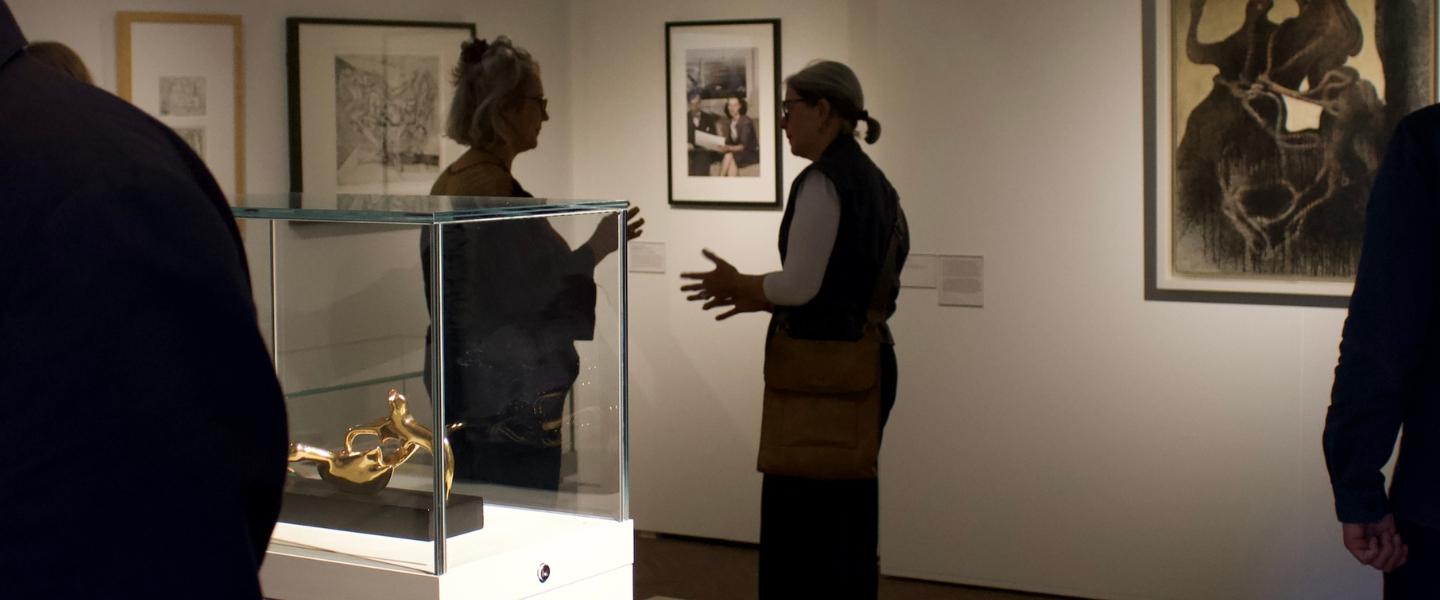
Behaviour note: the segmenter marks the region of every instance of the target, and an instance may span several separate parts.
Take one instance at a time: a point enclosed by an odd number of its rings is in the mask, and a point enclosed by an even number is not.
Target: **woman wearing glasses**
[[[450,435],[456,461],[456,478],[530,488],[557,490],[560,479],[560,421],[564,401],[580,369],[574,341],[591,339],[595,320],[594,266],[619,247],[614,217],[601,221],[588,241],[573,250],[543,217],[463,225],[445,236],[445,383],[446,421],[459,428]],[[536,147],[543,123],[549,119],[539,65],[529,54],[502,35],[490,43],[476,39],[465,43],[453,75],[455,90],[445,135],[470,148],[444,170],[430,193],[449,196],[532,197],[510,173],[515,157]],[[421,253],[429,301],[430,238],[422,234]],[[630,209],[627,239],[637,237],[644,222]],[[429,382],[430,335],[427,331],[426,378]]]
[[[845,353],[850,344],[878,346],[875,356],[879,402],[874,413],[856,412],[857,418],[876,418],[881,431],[895,400],[897,372],[892,338],[884,321],[894,312],[900,271],[908,253],[908,230],[896,191],[856,141],[856,127],[862,120],[867,144],[879,138],[880,124],[866,112],[860,83],[851,69],[834,61],[817,61],[787,79],[781,121],[793,154],[814,161],[794,181],[779,232],[782,270],[762,275],[743,274],[708,249],[704,255],[717,264],[713,272],[681,274],[697,282],[682,287],[692,301],[705,301],[704,308],[728,308],[717,319],[754,311],[772,311],[766,358],[767,386],[777,365],[787,364],[770,356],[775,338],[830,341],[808,363],[821,378],[835,369],[831,354]],[[776,469],[766,465],[767,432],[762,432],[762,471],[760,598],[875,598],[877,585],[878,480],[875,476],[878,440],[860,461],[866,468],[836,476],[833,465],[813,463]],[[791,423],[819,435],[845,436],[845,431],[829,431],[821,422]],[[771,397],[767,391],[766,421],[771,418]]]

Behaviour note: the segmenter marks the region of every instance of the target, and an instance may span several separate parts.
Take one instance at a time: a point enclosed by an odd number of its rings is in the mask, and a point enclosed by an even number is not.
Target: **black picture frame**
[[[737,209],[778,209],[783,207],[783,134],[779,125],[781,86],[781,24],[779,19],[666,22],[665,26],[667,187],[669,206],[677,208]],[[731,118],[725,98],[738,96],[744,101],[745,118]],[[690,115],[689,102],[691,94],[699,94],[700,115]],[[707,134],[700,145],[691,141],[692,129]],[[737,145],[743,150],[726,152],[718,149]],[[745,148],[753,137],[754,149]]]
[[[464,41],[475,37],[475,23],[453,22],[346,19],[305,17],[291,17],[286,19],[290,192],[329,195],[340,193],[392,193],[425,194],[439,171],[463,150],[442,135],[451,92],[449,76]],[[414,68],[423,71],[427,91],[434,93],[433,114],[423,121],[428,145],[423,152],[406,153],[407,160],[423,166],[411,181],[391,181],[389,164],[379,166],[381,183],[344,185],[337,175],[344,167],[338,159],[341,136],[336,131],[337,93],[323,83],[339,81],[340,76],[325,69],[306,69],[307,62],[315,57],[326,58],[328,49],[316,38],[329,35],[326,39],[344,41],[347,53],[366,47],[388,58],[396,45],[425,64]],[[331,92],[330,100],[305,94],[305,90],[317,88]],[[381,163],[392,160],[387,149]]]
[[[1207,1],[1196,24],[1217,10],[1229,18],[1209,22],[1243,22],[1238,30],[1209,31],[1197,26],[1197,49],[1187,48],[1191,0],[1142,0],[1145,300],[1345,308],[1348,304],[1363,231],[1363,208],[1375,170],[1345,174],[1346,188],[1327,188],[1321,205],[1285,210],[1311,198],[1311,181],[1283,163],[1275,156],[1302,146],[1294,142],[1320,142],[1319,160],[1331,165],[1325,151],[1357,165],[1361,151],[1369,159],[1382,152],[1396,121],[1405,114],[1435,101],[1436,10],[1433,2],[1345,2],[1363,31],[1363,52],[1346,58],[1340,67],[1358,74],[1362,82],[1386,82],[1380,108],[1368,104],[1368,116],[1383,124],[1363,132],[1376,141],[1364,148],[1329,143],[1340,122],[1313,83],[1287,85],[1274,63],[1230,61],[1227,74],[1211,63],[1209,51],[1228,51],[1228,44],[1249,43],[1295,23],[1298,14],[1245,15],[1245,0]],[[1265,123],[1277,149],[1276,153],[1256,152],[1256,144],[1232,142],[1253,134],[1216,123]],[[1329,125],[1297,126],[1302,110],[1326,114]],[[1274,194],[1280,208],[1261,214],[1260,193]],[[1377,48],[1375,29],[1386,27],[1387,47]],[[1264,52],[1250,53],[1275,62],[1268,45]],[[1317,39],[1327,47],[1340,47],[1338,42]],[[1244,168],[1248,180],[1234,174]],[[1209,259],[1215,273],[1203,269]],[[1266,102],[1271,112],[1255,108]],[[1252,229],[1252,222],[1272,229]]]

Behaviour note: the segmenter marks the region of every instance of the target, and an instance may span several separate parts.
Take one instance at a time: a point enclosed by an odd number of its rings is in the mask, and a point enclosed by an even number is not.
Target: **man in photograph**
[[[689,162],[689,176],[711,176],[711,166],[719,160],[722,155],[716,151],[697,145],[696,140],[697,131],[719,136],[719,116],[701,109],[701,100],[699,92],[693,90],[688,93],[687,135]]]

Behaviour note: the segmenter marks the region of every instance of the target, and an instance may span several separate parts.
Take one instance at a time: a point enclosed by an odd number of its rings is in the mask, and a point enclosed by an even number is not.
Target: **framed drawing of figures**
[[[451,100],[450,76],[460,53],[461,43],[473,37],[476,26],[468,23],[409,22],[287,18],[287,56],[289,87],[291,191],[327,194],[426,194],[443,167],[459,156],[465,149],[442,135]]]
[[[780,20],[763,20],[666,23],[666,107],[669,201],[672,206],[777,208],[781,206],[781,131],[778,122],[780,43]]]
[[[1146,299],[1344,307],[1347,303],[1360,253],[1368,194],[1394,126],[1401,117],[1435,101],[1435,0],[1145,0],[1146,175]]]
[[[243,50],[242,22],[240,16],[208,14],[121,12],[117,15],[117,94],[173,129],[203,160],[233,204],[244,192],[245,164]]]

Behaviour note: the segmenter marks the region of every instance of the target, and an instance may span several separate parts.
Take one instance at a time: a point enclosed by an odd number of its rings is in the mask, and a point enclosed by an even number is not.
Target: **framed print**
[[[669,201],[672,206],[777,208],[781,206],[781,130],[778,125],[779,105],[780,23],[778,19],[737,21],[671,22],[666,23],[666,88]]]
[[[241,17],[231,15],[175,13],[119,12],[117,16],[117,94],[172,128],[202,159],[231,203],[236,203],[244,192],[245,160],[243,39]]]
[[[291,191],[325,194],[427,194],[441,170],[465,151],[463,147],[442,135],[453,93],[449,78],[458,60],[462,42],[474,37],[475,24],[287,18],[287,57],[289,88]]]
[[[1435,102],[1435,12],[1432,0],[1144,0],[1146,182],[1146,299],[1346,307],[1359,258],[1369,192],[1395,124],[1406,114]]]

